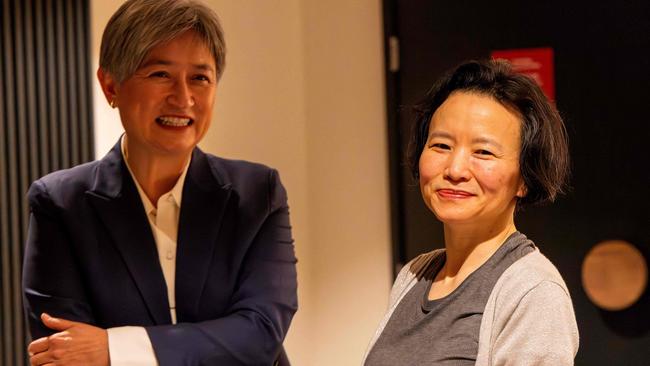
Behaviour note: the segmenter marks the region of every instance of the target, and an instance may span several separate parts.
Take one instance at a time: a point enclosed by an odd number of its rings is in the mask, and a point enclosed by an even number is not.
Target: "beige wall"
[[[359,365],[368,341],[385,309],[390,282],[388,185],[386,131],[382,53],[381,0],[350,1],[346,0],[325,1],[311,0],[304,2],[303,16],[305,47],[306,123],[308,127],[308,170],[311,243],[316,260],[314,264],[314,291],[317,316],[311,319],[315,331],[314,365]]]
[[[286,341],[287,350],[294,365],[358,365],[370,337],[385,308],[390,284],[388,181],[382,53],[381,0],[333,0],[325,2],[314,0],[254,0],[242,1],[212,0],[208,2],[219,14],[226,32],[228,51],[226,72],[220,83],[213,125],[201,145],[204,150],[223,156],[262,162],[278,169],[288,191],[298,259],[300,307]],[[97,87],[95,112],[96,150],[99,158],[110,148],[121,131],[116,113],[107,106]],[[97,63],[101,32],[109,17],[123,1],[92,1],[94,63]]]

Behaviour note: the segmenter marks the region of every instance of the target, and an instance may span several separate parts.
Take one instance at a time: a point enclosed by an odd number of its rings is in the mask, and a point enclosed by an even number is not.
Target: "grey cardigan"
[[[511,265],[499,278],[488,299],[481,322],[476,366],[540,365],[557,366],[572,365],[579,346],[578,329],[570,296],[562,277],[552,263],[536,249]],[[419,256],[407,264],[399,273],[391,291],[388,310],[370,342],[363,359],[363,365],[368,354],[381,334],[393,312],[405,295],[417,282],[420,274],[435,257],[441,254],[443,250],[436,250]]]

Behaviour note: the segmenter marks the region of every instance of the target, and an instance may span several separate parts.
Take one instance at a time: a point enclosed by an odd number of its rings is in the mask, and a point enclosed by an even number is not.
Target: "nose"
[[[446,167],[444,171],[444,177],[449,180],[453,182],[462,182],[470,180],[471,175],[469,167],[469,155],[461,149],[452,152],[449,156]]]
[[[171,105],[177,108],[182,109],[192,107],[195,103],[194,97],[190,88],[187,81],[183,80],[175,82],[170,94],[169,94],[167,98],[167,102]]]

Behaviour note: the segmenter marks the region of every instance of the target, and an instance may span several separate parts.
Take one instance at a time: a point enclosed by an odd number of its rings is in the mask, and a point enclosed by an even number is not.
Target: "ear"
[[[520,198],[524,198],[527,194],[527,188],[523,179],[524,178],[520,178],[520,180],[518,188],[516,193],[516,197]]]
[[[115,78],[108,72],[100,67],[97,71],[97,76],[103,92],[109,104],[114,107],[116,103],[117,95],[118,84]]]

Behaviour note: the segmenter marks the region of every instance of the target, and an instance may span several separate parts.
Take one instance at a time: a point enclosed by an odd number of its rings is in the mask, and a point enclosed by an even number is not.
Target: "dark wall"
[[[411,126],[408,106],[417,101],[443,72],[464,60],[489,57],[492,50],[546,47],[554,48],[557,106],[565,120],[569,133],[573,165],[572,190],[551,206],[530,208],[516,217],[517,228],[536,242],[542,251],[557,265],[571,290],[581,334],[581,344],[576,365],[650,365],[650,294],[648,289],[638,303],[627,310],[616,312],[601,311],[590,302],[582,288],[580,273],[583,257],[594,244],[607,239],[622,239],[631,242],[650,259],[650,185],[648,141],[650,137],[648,102],[650,79],[650,2],[638,0],[627,0],[614,2],[582,1],[525,1],[508,0],[496,2],[476,1],[384,0],[386,37],[394,36],[399,39],[399,70],[387,71],[388,112],[391,156],[394,254],[396,265],[402,264],[420,253],[443,246],[441,226],[423,204],[417,184],[411,179],[403,161]]]
[[[90,85],[88,0],[3,0],[0,8],[0,139],[0,365],[15,366],[26,364],[26,345],[29,340],[23,316],[21,289],[21,267],[28,217],[25,195],[30,182],[49,172],[92,160],[93,143],[92,122],[92,99]]]

